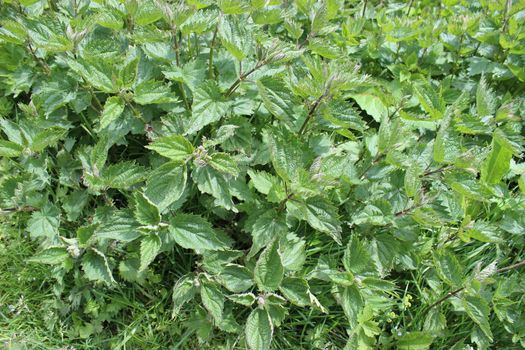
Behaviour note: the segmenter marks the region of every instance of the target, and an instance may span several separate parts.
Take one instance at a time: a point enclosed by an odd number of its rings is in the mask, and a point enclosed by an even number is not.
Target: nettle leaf
[[[135,221],[131,212],[127,210],[119,210],[114,212],[102,221],[96,229],[95,232],[96,237],[100,239],[111,239],[126,242],[130,242],[141,236],[139,230],[138,232],[139,223]]]
[[[285,298],[295,305],[302,307],[306,306],[310,304],[310,300],[309,287],[308,283],[305,279],[301,278],[288,277],[283,279],[282,283],[279,289],[283,294]]]
[[[170,159],[176,162],[183,163],[187,161],[190,158],[194,151],[193,145],[185,138],[183,136],[174,134],[169,136],[164,136],[157,139],[151,144],[145,147],[154,151],[155,151],[161,155]]]
[[[256,264],[254,273],[256,282],[259,289],[263,291],[273,291],[279,288],[284,275],[284,269],[282,265],[281,257],[278,248],[278,241],[275,241],[263,251],[259,257]]]
[[[142,193],[138,192],[134,194],[135,206],[134,212],[135,216],[135,219],[140,223],[144,225],[151,225],[153,226],[159,224],[161,217],[158,208],[146,197]]]
[[[233,195],[229,180],[216,170],[209,166],[198,166],[192,173],[193,180],[197,183],[199,191],[212,195],[215,199],[216,204],[227,209],[235,212],[239,211],[235,207],[232,198]]]
[[[172,318],[176,319],[179,315],[180,311],[184,305],[193,299],[197,291],[195,284],[194,275],[190,274],[180,278],[175,284],[173,290],[172,297],[173,305]]]
[[[149,0],[141,2],[140,6],[137,7],[137,11],[134,15],[134,20],[137,24],[142,25],[147,25],[155,22],[162,18],[163,14],[161,10],[158,6],[154,1]]]
[[[213,229],[210,223],[198,215],[186,214],[177,214],[170,220],[169,231],[174,240],[181,246],[187,249],[192,249],[197,251],[208,250],[225,250],[229,248],[231,244],[231,240],[225,233]]]
[[[257,81],[257,88],[265,106],[268,111],[277,118],[289,123],[293,122],[295,118],[294,108],[297,104],[297,100],[288,88],[282,78],[264,77]]]
[[[40,131],[32,138],[30,145],[30,150],[37,153],[42,152],[45,148],[56,145],[58,141],[64,138],[67,132],[68,131],[60,127],[53,127]]]
[[[67,63],[71,69],[88,83],[96,89],[108,93],[114,93],[118,92],[118,89],[113,78],[114,70],[111,64],[103,59],[92,59],[88,60],[84,59],[73,60],[69,59]]]
[[[273,332],[273,325],[267,310],[256,308],[251,312],[246,321],[245,330],[246,343],[250,350],[269,350],[271,344]]]
[[[247,257],[251,258],[275,239],[287,232],[287,228],[286,223],[283,216],[279,215],[272,209],[257,217],[251,228],[252,237],[252,247]]]
[[[252,39],[253,38],[250,32],[250,24],[248,19],[242,19],[238,17],[230,16],[224,16],[219,25],[218,34],[224,47],[239,61],[243,60],[250,52],[253,44]]]
[[[207,281],[203,281],[200,288],[200,293],[202,302],[204,306],[212,316],[217,324],[222,321],[224,305],[225,297],[224,295],[218,286],[212,283]]]
[[[321,197],[317,196],[309,198],[305,201],[299,201],[295,200],[287,202],[286,206],[290,214],[300,220],[306,220],[311,227],[321,232],[329,234],[338,244],[341,244],[341,234],[342,228],[338,217],[337,208],[332,205],[329,201]]]
[[[31,237],[34,238],[42,238],[47,239],[52,241],[56,239],[59,233],[60,219],[60,213],[59,209],[55,206],[50,204],[46,204],[40,211],[35,211],[31,216],[27,224],[27,228]]]
[[[371,257],[369,251],[365,245],[356,235],[352,235],[351,239],[348,243],[344,253],[343,264],[346,270],[353,273],[358,274],[369,269],[371,262]]]
[[[492,342],[493,336],[490,328],[489,317],[490,310],[489,306],[485,300],[481,297],[477,296],[473,296],[467,295],[462,298],[462,304],[465,310],[468,315],[481,329],[488,339]]]
[[[431,119],[440,119],[444,116],[445,108],[444,102],[440,94],[429,84],[423,84],[417,85],[416,83],[413,87],[415,93],[424,111],[430,115]]]
[[[377,91],[371,90],[369,92],[351,95],[351,97],[355,100],[359,107],[366,111],[369,115],[373,117],[376,122],[380,122],[384,118],[388,117],[388,108],[382,100]]]
[[[209,160],[208,164],[214,168],[218,171],[232,175],[237,176],[239,172],[236,162],[234,160],[229,154],[225,153],[218,152],[211,155],[211,159]]]
[[[181,198],[183,194],[187,179],[187,172],[185,167],[180,165],[178,161],[173,161],[164,164],[152,172],[146,183],[144,190],[144,196],[162,212],[172,204]]]
[[[146,176],[145,168],[136,164],[132,161],[120,162],[122,163],[113,164],[105,168],[102,175],[104,183],[107,187],[118,189],[126,189],[130,187],[139,182],[142,182]]]
[[[150,234],[142,239],[140,245],[140,263],[139,272],[145,270],[151,263],[159,253],[162,245],[161,241],[158,235],[154,234]]]
[[[68,250],[64,247],[49,247],[28,259],[28,262],[45,264],[56,265],[64,263],[68,259],[69,255]]]
[[[305,168],[309,157],[307,153],[303,151],[305,147],[297,136],[282,128],[283,129],[273,129],[267,133],[268,147],[269,147],[273,166],[277,174],[285,181],[289,181],[296,177],[299,169]]]
[[[99,129],[103,129],[110,125],[114,121],[120,117],[125,107],[125,103],[123,99],[117,96],[113,96],[108,98],[105,103],[104,108],[100,117],[99,125]]]
[[[476,107],[479,118],[480,117],[492,116],[496,110],[496,100],[494,92],[490,88],[487,83],[484,74],[481,78],[476,91]]]
[[[135,102],[141,105],[157,104],[170,103],[174,103],[178,101],[171,89],[168,85],[166,85],[159,81],[151,80],[147,80],[149,81],[144,81],[135,87],[134,92],[134,96],[133,98]]]
[[[243,266],[234,264],[229,264],[220,272],[221,283],[225,288],[232,292],[237,293],[241,293],[247,290],[252,287],[253,283],[253,275],[249,269]]]
[[[491,184],[499,183],[503,177],[507,174],[510,168],[510,163],[513,153],[513,149],[509,142],[505,137],[501,131],[498,129],[494,132],[491,147],[491,149],[487,157],[481,167],[481,180]]]
[[[85,277],[89,280],[97,282],[103,282],[108,285],[115,282],[107,259],[105,255],[96,249],[93,248],[83,255],[82,260],[82,268],[84,272]]]
[[[0,156],[3,157],[17,157],[21,155],[24,149],[24,147],[16,143],[9,141],[0,139]]]
[[[405,334],[398,339],[397,344],[398,349],[409,350],[423,350],[428,349],[433,342],[433,336],[426,332],[411,332],[406,334]]]
[[[188,128],[185,133],[187,135],[193,134],[210,124],[218,121],[227,114],[231,106],[231,102],[227,100],[221,92],[218,85],[215,81],[208,81],[195,90],[192,107],[192,116]]]
[[[452,286],[461,286],[463,282],[463,270],[459,262],[455,256],[451,253],[446,251],[439,251],[434,254],[434,261],[438,274],[441,279],[447,283]]]

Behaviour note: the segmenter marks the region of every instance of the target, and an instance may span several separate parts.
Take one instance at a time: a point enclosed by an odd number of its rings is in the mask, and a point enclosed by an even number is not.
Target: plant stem
[[[367,6],[367,4],[368,0],[364,0],[364,3],[361,15],[361,17],[364,17],[365,15],[366,10]]]
[[[233,83],[227,91],[226,90],[225,96],[228,97],[237,89],[241,82],[254,72],[259,69],[266,64],[266,60],[258,63],[257,62],[256,66],[251,69],[245,73],[241,74],[237,80]]]
[[[315,100],[315,101],[311,106],[308,112],[307,116],[300,129],[298,133],[299,137],[300,135],[301,137],[306,130],[307,125],[312,118],[316,110],[320,104],[323,99],[328,96],[330,89],[332,83],[336,76],[332,76],[327,83],[325,89],[324,93]]]
[[[217,35],[219,23],[217,23],[216,27],[213,34],[212,40],[210,46],[209,58],[208,67],[208,73],[209,79],[214,79],[213,65],[213,61],[214,47]]]
[[[28,42],[28,48],[31,54],[34,59],[43,69],[46,75],[49,75],[51,71],[49,65],[42,59],[36,56],[36,53],[30,42]]]

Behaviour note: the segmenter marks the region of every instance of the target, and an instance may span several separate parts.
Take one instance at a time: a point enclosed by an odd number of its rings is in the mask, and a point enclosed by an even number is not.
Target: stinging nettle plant
[[[427,349],[474,344],[478,347],[525,345],[522,272],[525,223],[525,168],[522,162],[524,101],[522,3],[445,1],[441,7],[421,2],[398,3],[327,0],[265,1],[196,0],[178,1],[35,1],[3,1],[0,11],[0,209],[5,221],[22,228],[39,247],[31,262],[51,265],[58,313],[75,316],[79,337],[93,336],[122,311],[99,294],[110,296],[128,287],[147,304],[169,306],[174,335],[189,348],[272,348]],[[468,323],[469,333],[446,334],[448,326]],[[287,343],[285,333],[301,334],[300,345]]]

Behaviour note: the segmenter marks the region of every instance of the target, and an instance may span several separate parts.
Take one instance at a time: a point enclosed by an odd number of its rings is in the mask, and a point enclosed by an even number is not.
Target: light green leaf
[[[358,274],[369,269],[371,263],[372,263],[370,254],[365,245],[356,235],[352,235],[351,239],[348,243],[344,253],[343,260],[343,264],[346,270],[350,272]]]
[[[28,262],[46,264],[54,265],[61,264],[66,261],[69,256],[68,250],[64,247],[50,247],[40,252],[34,256],[28,259]]]
[[[67,132],[68,131],[64,129],[59,127],[52,127],[41,131],[36,134],[31,141],[30,149],[34,152],[39,152],[43,151],[47,147],[56,145],[58,141],[64,138]]]
[[[82,77],[86,81],[95,88],[106,93],[114,93],[118,92],[118,88],[113,80],[113,72],[114,70],[111,64],[102,59],[92,60],[79,59],[76,61],[69,59],[67,62],[69,66],[74,72]]]
[[[271,344],[273,332],[273,326],[269,315],[267,311],[256,307],[250,314],[246,322],[245,331],[246,342],[250,350],[269,350]]]
[[[434,254],[434,264],[438,273],[439,277],[448,284],[452,286],[461,286],[463,282],[463,270],[459,262],[455,256],[451,253],[442,249]]]
[[[109,285],[110,284],[115,282],[109,265],[106,256],[102,253],[97,250],[93,248],[83,255],[82,260],[82,268],[84,272],[84,276],[89,280],[97,282],[103,282]]]
[[[128,210],[120,210],[115,212],[103,221],[95,231],[95,236],[99,239],[112,239],[124,242],[130,242],[141,236],[138,230],[139,225]]]
[[[252,247],[247,257],[249,259],[260,251],[264,247],[265,247],[273,240],[286,233],[287,227],[284,218],[276,213],[275,210],[272,209],[267,211],[256,219],[252,226]]]
[[[162,243],[158,235],[154,234],[150,234],[141,240],[140,249],[140,265],[139,272],[144,271],[153,261],[160,251]]]
[[[208,81],[195,90],[192,107],[192,116],[187,130],[185,134],[190,135],[195,133],[209,124],[216,122],[226,115],[230,108],[231,102],[227,101],[221,92],[216,82],[214,81]]]
[[[135,210],[134,208],[135,219],[140,223],[144,225],[156,225],[160,223],[161,217],[158,208],[147,198],[140,192],[136,192],[134,195],[135,203]]]
[[[0,156],[3,157],[17,157],[21,155],[24,149],[23,147],[13,142],[5,140],[0,140]]]
[[[360,107],[373,117],[376,122],[381,122],[382,119],[388,117],[388,108],[378,95],[372,90],[371,92],[356,94],[351,96],[356,102]]]
[[[424,350],[429,348],[433,341],[433,336],[426,332],[411,332],[406,334],[405,334],[398,339],[397,344],[397,348],[401,350]]]
[[[180,135],[172,134],[174,135],[164,136],[157,139],[151,144],[145,147],[155,151],[161,155],[170,159],[176,162],[184,163],[190,158],[194,151],[193,145],[185,138]]]
[[[232,175],[237,176],[239,172],[237,165],[233,158],[227,153],[218,152],[211,155],[211,159],[209,160],[208,164],[214,168],[218,171]]]
[[[233,264],[229,264],[221,271],[220,276],[221,284],[227,289],[232,292],[237,293],[241,293],[249,289],[253,284],[253,276],[250,270],[244,266]]]
[[[214,230],[209,222],[197,215],[187,214],[179,214],[170,219],[170,224],[169,231],[175,241],[184,248],[200,251],[205,250],[227,250],[231,244],[231,239],[223,232]]]
[[[276,240],[262,252],[256,264],[254,273],[255,275],[255,280],[260,290],[265,291],[273,291],[279,288],[284,275],[284,269],[282,265],[281,257],[278,250],[278,241]]]
[[[491,88],[488,85],[486,79],[484,75],[482,75],[476,91],[476,105],[478,116],[481,118],[488,116],[492,116],[495,112],[496,108],[496,100],[495,95]]]
[[[489,315],[490,309],[486,301],[482,297],[476,296],[471,296],[467,295],[462,298],[462,304],[469,317],[480,327],[483,332],[489,339],[492,343],[493,337],[490,327],[489,319]]]
[[[251,24],[247,20],[232,16],[224,16],[219,25],[218,34],[224,47],[239,61],[243,60],[250,52],[253,45],[253,38],[249,29]]]
[[[204,306],[212,316],[216,323],[220,323],[222,320],[224,305],[224,295],[218,286],[212,283],[205,281],[203,281],[201,285],[200,292],[202,302]]]
[[[40,211],[33,212],[27,224],[27,228],[31,237],[34,238],[45,238],[53,240],[58,236],[58,231],[60,223],[60,212],[56,206],[50,204],[46,204]]]
[[[491,149],[487,157],[484,161],[481,167],[481,180],[487,183],[492,184],[499,183],[504,176],[509,172],[511,158],[512,160],[513,151],[502,132],[498,129],[494,132],[491,147]]]
[[[191,274],[184,276],[177,281],[174,286],[173,291],[172,297],[173,305],[172,318],[176,319],[180,312],[183,306],[194,298],[197,289],[194,284],[194,276]]]
[[[148,198],[159,210],[161,212],[168,208],[171,204],[180,199],[183,194],[187,179],[187,172],[185,167],[180,165],[178,161],[173,161],[164,164],[152,172],[146,184],[144,191],[144,196]]]
[[[148,0],[146,1],[141,1],[138,7],[137,11],[134,16],[134,20],[137,24],[142,25],[147,25],[155,22],[162,18],[163,14],[161,10],[157,4],[154,1]]]
[[[271,77],[263,77],[257,81],[257,88],[265,106],[268,111],[277,118],[286,122],[291,122],[295,120],[293,107],[297,105],[297,101],[293,97],[293,95],[282,79]]]
[[[174,94],[168,85],[166,85],[159,81],[153,80],[147,80],[137,85],[134,91],[134,101],[140,105],[157,104],[170,103],[174,103],[178,101]]]
[[[443,117],[445,110],[445,105],[443,100],[439,93],[429,84],[422,84],[418,85],[416,83],[413,87],[415,93],[418,98],[421,105],[424,111],[430,115],[431,119],[440,119]]]
[[[302,278],[288,277],[284,278],[279,289],[283,294],[285,298],[289,300],[293,304],[302,307],[304,307],[310,304],[309,286],[306,280]]]
[[[103,129],[110,125],[114,121],[119,118],[123,111],[125,107],[125,103],[123,99],[117,96],[112,96],[107,99],[105,103],[104,108],[100,117],[99,125],[99,129]]]

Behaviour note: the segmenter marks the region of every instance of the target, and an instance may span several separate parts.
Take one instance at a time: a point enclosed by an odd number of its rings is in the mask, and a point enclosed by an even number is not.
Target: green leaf
[[[148,180],[144,189],[144,196],[162,212],[172,204],[181,198],[185,189],[187,178],[187,172],[185,167],[180,165],[178,161],[174,161],[163,164],[152,172]]]
[[[142,182],[146,176],[146,172],[144,167],[136,164],[132,161],[126,161],[110,165],[103,170],[102,176],[104,183],[107,187],[118,189],[126,189],[134,185],[139,182]]]
[[[27,228],[31,237],[34,238],[46,238],[52,240],[56,239],[58,237],[59,231],[58,231],[60,223],[60,212],[58,208],[50,204],[46,204],[40,211],[33,212],[27,224]]]
[[[504,176],[509,172],[511,159],[513,154],[513,149],[509,146],[509,142],[505,138],[502,132],[498,129],[494,132],[491,147],[491,149],[487,157],[482,164],[481,169],[481,180],[486,183],[493,184],[499,183]]]
[[[253,44],[252,42],[253,38],[250,32],[250,24],[248,20],[232,16],[224,16],[219,24],[218,35],[223,45],[237,60],[242,61],[251,50]]]
[[[463,285],[463,270],[459,262],[455,256],[451,253],[442,249],[434,254],[434,263],[437,271],[440,278],[448,284],[455,287]]]
[[[139,224],[134,219],[130,212],[126,210],[120,210],[114,212],[103,221],[95,231],[96,237],[100,239],[111,239],[126,242],[130,242],[141,236],[138,230]]]
[[[170,103],[174,103],[178,101],[174,94],[169,87],[161,82],[153,80],[147,80],[149,81],[144,81],[135,87],[134,94],[134,101],[141,105],[157,104]]]
[[[205,281],[203,281],[201,285],[200,292],[202,302],[204,306],[212,316],[216,323],[220,323],[222,320],[224,305],[224,301],[225,297],[219,287],[212,283]]]
[[[478,116],[482,118],[487,116],[491,116],[495,113],[496,109],[496,101],[494,92],[490,88],[487,83],[484,75],[482,75],[476,91],[476,105]]]
[[[344,253],[343,264],[346,270],[353,273],[357,274],[367,270],[372,262],[370,254],[365,245],[356,235],[352,235],[352,237],[348,243]]]
[[[489,319],[489,315],[490,309],[487,303],[482,297],[476,296],[471,296],[467,295],[462,298],[462,304],[465,310],[468,315],[481,329],[492,343],[493,338],[492,333],[490,327]]]
[[[236,162],[234,160],[229,154],[225,153],[218,152],[211,155],[211,159],[209,160],[208,164],[214,168],[218,171],[232,175],[237,176],[239,172]]]
[[[253,293],[245,293],[241,294],[237,294],[229,295],[228,298],[229,299],[238,304],[246,306],[250,306],[255,302],[257,298],[256,297]]]
[[[341,236],[342,228],[338,217],[337,208],[332,205],[329,201],[321,197],[318,196],[309,198],[305,201],[288,201],[286,205],[290,214],[300,220],[306,220],[311,227],[321,232],[326,233],[332,237],[338,244],[341,244]]]
[[[145,270],[151,263],[159,253],[162,245],[159,236],[154,234],[150,234],[141,240],[140,249],[140,265],[139,272]]]
[[[429,348],[433,341],[433,336],[426,332],[411,332],[405,334],[398,339],[397,344],[397,349],[408,350],[424,350]]]
[[[144,225],[151,225],[153,226],[159,224],[161,217],[158,208],[147,198],[140,192],[136,192],[134,196],[135,202],[135,210],[134,208],[135,219],[140,223]]]
[[[375,91],[371,91],[366,93],[355,94],[351,96],[359,106],[359,107],[366,111],[369,115],[373,117],[376,122],[380,122],[381,121],[388,116],[388,109],[384,102],[380,98]]]
[[[177,281],[174,286],[173,291],[172,297],[173,305],[172,318],[176,319],[178,316],[183,306],[194,298],[197,289],[194,284],[194,276],[191,274],[184,276]]]
[[[96,89],[108,93],[114,93],[118,92],[118,88],[113,80],[113,72],[114,70],[111,64],[102,59],[90,59],[92,60],[78,59],[77,61],[69,59],[67,62],[70,68],[92,86]]]
[[[68,131],[64,129],[59,127],[52,127],[41,131],[36,134],[31,141],[30,149],[34,152],[41,152],[47,147],[56,145],[58,141],[64,138],[67,132]]]
[[[282,79],[271,77],[263,77],[257,81],[257,87],[260,95],[267,110],[278,119],[289,123],[295,120],[294,108],[297,104],[296,98],[295,100],[292,94]]]
[[[250,270],[244,266],[233,264],[229,264],[221,271],[220,276],[221,284],[227,289],[232,292],[237,293],[241,293],[249,289],[253,284],[253,276]]]
[[[256,308],[251,312],[246,321],[245,332],[246,341],[247,345],[250,350],[269,350],[271,344],[273,332],[273,326],[269,315],[267,311],[259,308]]]
[[[196,133],[209,124],[216,122],[226,115],[230,108],[231,102],[227,101],[221,92],[216,82],[212,80],[205,83],[195,90],[192,107],[192,116],[188,128],[184,134],[189,135]]]
[[[147,148],[155,151],[161,155],[170,159],[176,162],[183,163],[187,161],[191,156],[193,154],[194,150],[193,146],[187,139],[180,135],[172,134],[174,135],[164,136],[157,139],[151,144],[147,146]]]
[[[412,197],[416,196],[421,186],[420,172],[421,172],[420,166],[416,163],[412,163],[405,171],[404,184],[404,188],[407,196]]]
[[[84,272],[85,277],[89,280],[97,282],[103,282],[109,285],[115,282],[109,265],[106,256],[102,253],[97,250],[93,248],[83,255],[82,260],[82,268]]]
[[[273,291],[279,288],[284,275],[284,270],[278,248],[278,241],[275,241],[263,251],[259,257],[256,264],[254,273],[256,282],[259,289],[263,291]]]
[[[197,215],[187,214],[178,214],[171,219],[170,222],[169,231],[175,241],[184,248],[200,251],[205,250],[227,250],[231,244],[231,240],[227,235],[220,231],[214,230],[209,222]]]
[[[443,100],[439,93],[429,84],[425,84],[417,85],[412,85],[415,93],[424,111],[430,115],[431,119],[440,119],[443,117],[445,110],[445,105]]]
[[[192,176],[193,180],[197,183],[199,191],[212,195],[215,199],[215,204],[224,208],[235,212],[239,211],[235,207],[232,198],[233,194],[232,193],[233,189],[229,180],[216,170],[209,166],[201,166],[203,167],[198,167],[193,171]]]
[[[286,277],[288,278],[284,278],[279,289],[283,294],[285,298],[295,305],[302,307],[304,307],[310,304],[309,286],[306,280],[302,278]]]
[[[104,108],[100,117],[99,125],[99,129],[103,129],[107,127],[114,121],[119,118],[123,111],[125,107],[125,103],[123,99],[117,96],[112,96],[107,99],[105,103]]]
[[[163,14],[161,10],[157,4],[154,1],[149,0],[145,1],[141,1],[140,5],[138,6],[137,11],[134,15],[134,20],[137,24],[142,25],[147,25],[155,22],[162,18]]]
[[[17,157],[21,155],[24,149],[23,147],[13,142],[5,140],[0,139],[0,156],[3,157]]]
[[[65,262],[69,256],[67,249],[63,247],[50,247],[40,252],[34,256],[28,259],[28,262],[46,264],[54,265],[61,264]]]
[[[274,209],[268,211],[257,217],[251,228],[252,238],[252,247],[247,257],[250,259],[253,256],[275,239],[287,232],[286,222],[282,216],[277,215]]]
[[[304,152],[305,146],[297,136],[282,128],[283,129],[272,129],[272,131],[267,133],[267,142],[270,152],[273,167],[276,173],[285,181],[289,181],[295,178],[299,170],[305,167],[309,156]]]

